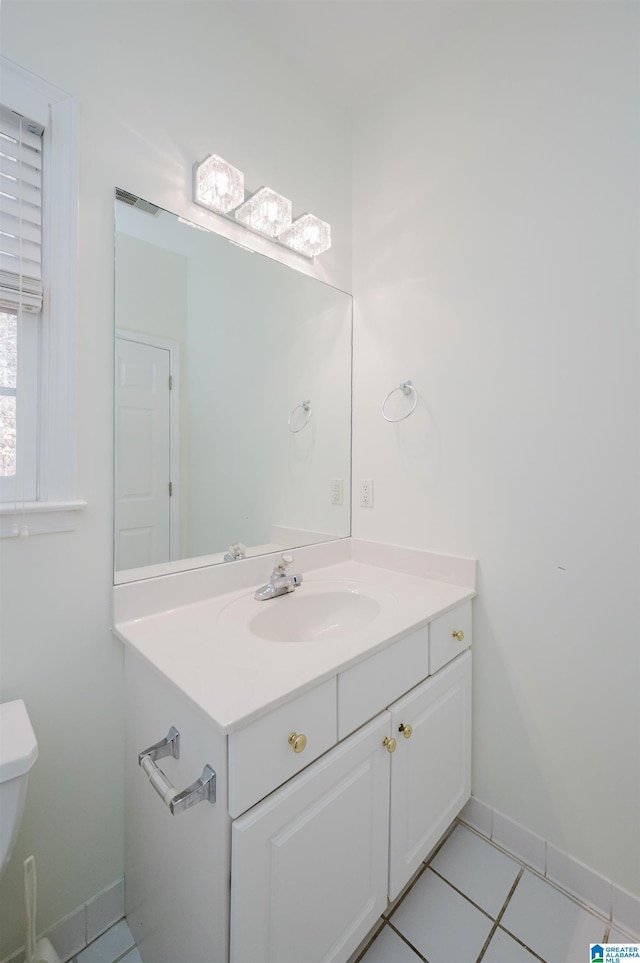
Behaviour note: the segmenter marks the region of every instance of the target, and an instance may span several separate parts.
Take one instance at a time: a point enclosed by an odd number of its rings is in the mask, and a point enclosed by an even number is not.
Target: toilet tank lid
[[[38,754],[38,748],[36,738],[24,703],[22,699],[0,704],[0,783],[23,775],[28,772],[37,758]]]

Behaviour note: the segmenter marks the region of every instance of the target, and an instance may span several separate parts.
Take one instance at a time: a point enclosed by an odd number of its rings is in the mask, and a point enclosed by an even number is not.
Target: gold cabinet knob
[[[413,730],[410,724],[405,725],[401,723],[398,731],[402,733],[404,738],[407,739],[411,738]]]
[[[392,753],[395,751],[397,744],[395,737],[390,739],[386,737],[383,741],[382,745],[386,747],[388,752]]]
[[[296,732],[292,732],[288,737],[288,741],[294,752],[299,753],[305,749],[308,740],[304,734],[297,734]]]
[[[460,629],[461,630],[456,630],[452,632],[452,637],[456,639],[461,642],[464,641],[464,631]]]

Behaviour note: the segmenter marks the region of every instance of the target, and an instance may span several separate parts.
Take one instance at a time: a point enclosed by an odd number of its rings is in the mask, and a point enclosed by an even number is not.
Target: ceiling
[[[456,31],[468,25],[486,6],[486,0],[242,0],[233,4],[234,11],[251,31],[262,37],[292,65],[353,115],[367,108],[386,91],[415,74],[448,43]]]

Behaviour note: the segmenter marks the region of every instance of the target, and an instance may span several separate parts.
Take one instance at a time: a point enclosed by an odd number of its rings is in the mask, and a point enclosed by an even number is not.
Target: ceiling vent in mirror
[[[245,190],[243,173],[214,153],[194,165],[193,198],[195,203],[242,225],[252,232],[257,233],[308,258],[312,258],[323,253],[331,247],[331,229],[329,224],[312,214],[305,213],[292,222],[292,201],[268,187],[263,187],[252,193]]]
[[[159,212],[161,208],[129,192],[116,188],[115,195],[117,200],[144,212],[156,216]]]

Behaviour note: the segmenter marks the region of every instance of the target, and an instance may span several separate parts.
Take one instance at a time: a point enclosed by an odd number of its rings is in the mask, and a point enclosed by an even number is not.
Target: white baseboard
[[[74,911],[46,932],[38,935],[48,937],[59,955],[62,963],[66,963],[124,916],[125,912],[125,893],[124,878],[121,878]],[[26,948],[22,947],[1,963],[23,963]]]
[[[628,934],[636,940],[640,940],[640,898],[633,895],[544,839],[472,796],[460,814],[460,820],[571,895],[610,921],[612,925]]]

